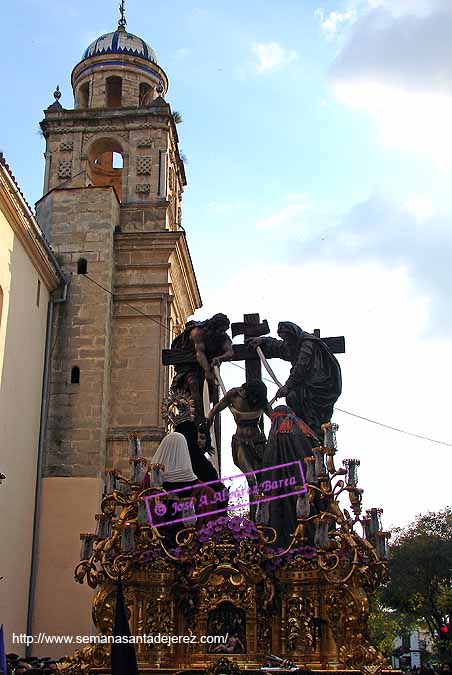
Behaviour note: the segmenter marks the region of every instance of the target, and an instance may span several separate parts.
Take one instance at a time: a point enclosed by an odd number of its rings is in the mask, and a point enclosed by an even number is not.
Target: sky
[[[345,335],[347,352],[340,356],[344,385],[333,420],[339,424],[337,465],[345,458],[359,458],[364,508],[382,507],[384,526],[405,525],[419,513],[450,506],[451,448],[398,433],[348,415],[343,410],[451,444],[450,399],[452,330],[450,253],[452,249],[452,39],[452,2],[446,0],[231,0],[224,4],[213,0],[127,0],[128,30],[143,37],[154,48],[171,84],[166,99],[184,121],[177,127],[189,182],[183,197],[183,220],[204,304],[196,319],[224,311],[235,322],[245,313],[260,312],[276,335],[278,321],[291,320],[309,331],[319,327],[323,336]],[[69,75],[90,42],[117,25],[116,0],[28,0],[3,7],[2,58],[0,62],[2,89],[0,149],[4,152],[30,204],[42,195],[44,143],[37,126],[59,83],[64,107],[73,107]],[[228,446],[233,427],[227,410],[223,413],[223,472],[235,474]],[[244,372],[229,364],[221,369],[227,387],[243,382]],[[288,374],[286,363],[271,363],[281,380]],[[277,387],[268,383],[270,398]]]

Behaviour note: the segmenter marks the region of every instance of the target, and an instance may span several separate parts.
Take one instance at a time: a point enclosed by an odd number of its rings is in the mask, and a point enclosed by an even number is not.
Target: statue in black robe
[[[279,467],[282,465],[300,461],[305,478],[306,472],[305,458],[313,455],[312,448],[313,442],[318,445],[311,429],[286,406],[277,406],[272,414],[272,424],[263,461],[263,468],[267,469],[263,474],[263,480],[282,485],[275,493],[265,495],[272,499],[269,503],[268,525],[276,530],[277,534],[276,546],[287,548],[295,531],[297,524],[296,506],[297,494],[290,494],[300,489],[303,485],[298,467],[295,465]],[[283,482],[287,479],[288,486]]]
[[[341,393],[342,385],[341,370],[338,361],[321,339],[304,331],[298,326],[291,322],[280,322],[278,326],[278,334],[281,340],[268,337],[262,337],[251,339],[248,344],[253,347],[261,346],[264,355],[269,358],[276,357],[291,362],[292,366],[289,377],[284,386],[277,391],[277,398],[285,397],[288,406],[311,427],[320,440],[323,436],[321,425],[330,421],[333,413],[334,405]]]

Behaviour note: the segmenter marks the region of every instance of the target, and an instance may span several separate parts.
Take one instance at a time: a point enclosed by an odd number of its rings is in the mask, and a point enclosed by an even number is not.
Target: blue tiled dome
[[[141,57],[150,62],[157,64],[157,58],[155,53],[151,47],[142,39],[124,30],[118,30],[101,36],[91,43],[84,53],[82,59],[84,60],[94,56],[105,54],[128,54]]]

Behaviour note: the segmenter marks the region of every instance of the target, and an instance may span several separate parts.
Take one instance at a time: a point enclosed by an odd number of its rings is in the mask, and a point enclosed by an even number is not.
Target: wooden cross
[[[245,344],[247,339],[267,335],[270,331],[267,319],[261,323],[259,314],[245,314],[243,322],[231,324],[232,338],[243,334]],[[255,358],[256,354],[253,348],[254,358],[245,357],[246,383],[255,379],[261,380],[261,360]],[[234,350],[235,353],[235,345]]]
[[[247,382],[251,379],[261,379],[261,364],[257,351],[244,343],[242,344],[233,345],[233,356],[232,361],[245,361],[246,377]],[[248,338],[264,336],[270,332],[267,320],[260,322],[259,314],[245,314],[243,322],[237,323],[232,323],[231,328],[233,337],[243,334],[245,340]],[[167,366],[172,365],[183,365],[196,362],[195,354],[189,355],[183,350],[170,349],[162,350],[162,364]],[[341,353],[345,353],[345,338],[341,336],[339,337],[331,337],[321,338],[333,354]],[[320,330],[316,329],[313,333],[316,337],[320,337]]]

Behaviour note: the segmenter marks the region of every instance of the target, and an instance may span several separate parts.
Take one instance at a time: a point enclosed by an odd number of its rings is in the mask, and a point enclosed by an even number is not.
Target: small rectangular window
[[[40,303],[41,281],[40,283],[40,281],[38,278],[37,286],[36,303],[37,307],[39,307]]]

